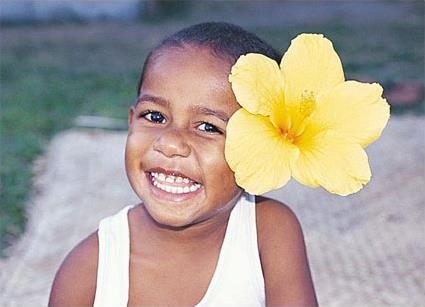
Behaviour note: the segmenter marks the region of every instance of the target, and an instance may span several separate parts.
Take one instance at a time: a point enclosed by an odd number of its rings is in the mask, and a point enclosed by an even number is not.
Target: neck
[[[190,225],[179,227],[174,227],[161,224],[154,220],[142,204],[139,206],[138,223],[140,231],[140,237],[144,242],[149,241],[150,245],[168,249],[169,248],[175,250],[177,249],[182,251],[187,250],[193,251],[199,249],[205,249],[205,246],[210,246],[215,243],[222,242],[228,223],[231,211],[239,199],[240,193],[225,206],[222,208],[211,217],[190,224]]]

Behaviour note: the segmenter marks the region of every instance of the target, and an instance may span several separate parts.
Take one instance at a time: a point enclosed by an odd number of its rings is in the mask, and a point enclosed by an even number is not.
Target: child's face
[[[142,200],[148,212],[158,223],[175,227],[188,225],[212,218],[219,213],[230,209],[234,201],[241,194],[241,189],[236,185],[234,177],[225,160],[224,153],[225,136],[227,119],[240,107],[236,101],[228,81],[230,64],[212,55],[208,49],[200,47],[188,47],[184,48],[168,48],[155,55],[147,69],[136,106],[129,110],[129,131],[126,149],[126,170],[131,186]]]

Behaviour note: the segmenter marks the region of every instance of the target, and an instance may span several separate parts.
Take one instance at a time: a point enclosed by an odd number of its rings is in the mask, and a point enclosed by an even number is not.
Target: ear
[[[135,110],[134,106],[132,106],[129,108],[128,115],[128,125],[129,129],[131,128],[133,121],[134,120]]]

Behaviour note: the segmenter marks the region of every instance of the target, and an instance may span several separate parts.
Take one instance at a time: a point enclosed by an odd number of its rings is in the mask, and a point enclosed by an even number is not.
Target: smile
[[[163,191],[173,194],[185,194],[189,193],[194,192],[201,188],[201,184],[194,181],[188,178],[180,176],[170,175],[159,172],[150,172],[149,175],[152,184],[157,188]]]

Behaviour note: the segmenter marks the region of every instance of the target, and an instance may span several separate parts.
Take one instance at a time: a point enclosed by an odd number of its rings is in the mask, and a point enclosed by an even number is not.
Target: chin
[[[195,222],[196,218],[196,214],[191,214],[188,212],[178,212],[167,210],[164,208],[151,208],[146,203],[145,207],[149,214],[158,226],[165,228],[170,228],[178,230],[178,229],[183,228],[189,226]]]

